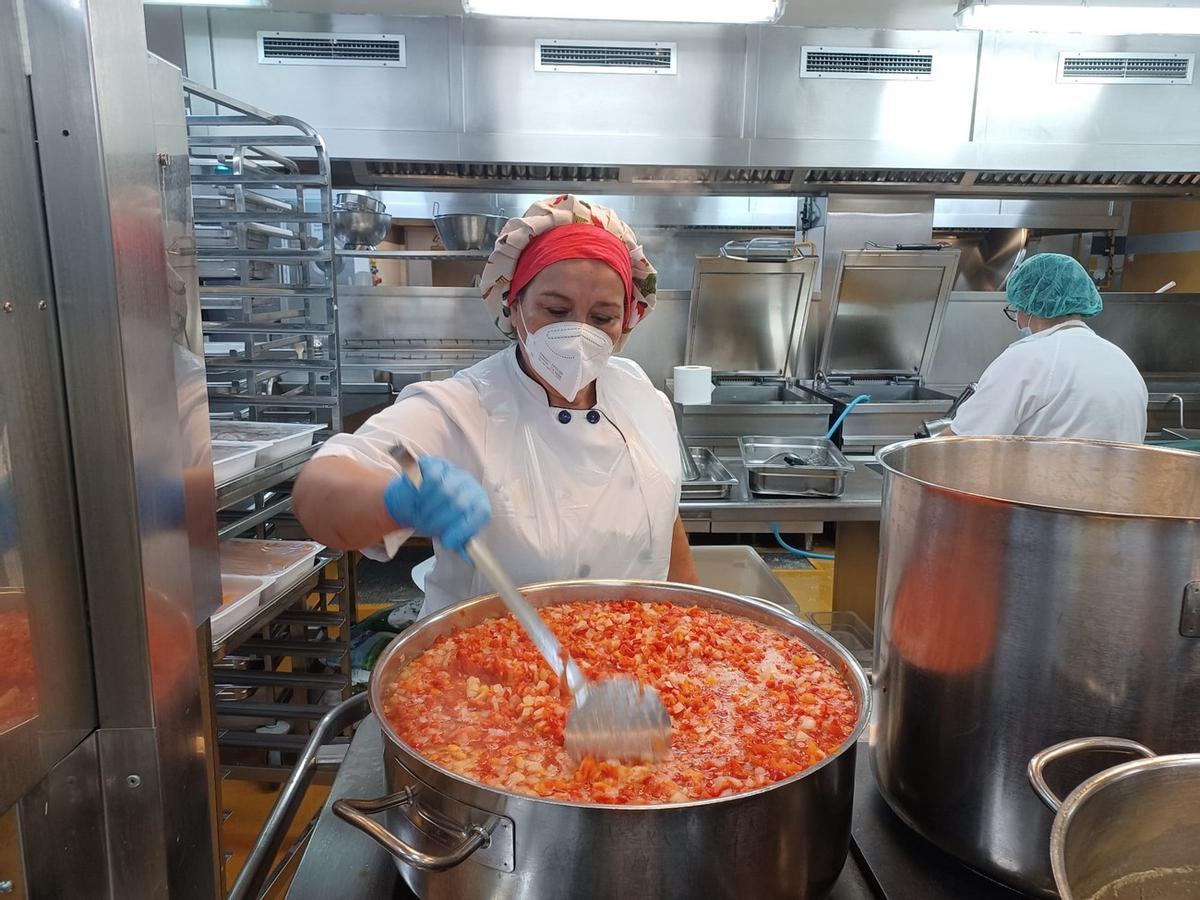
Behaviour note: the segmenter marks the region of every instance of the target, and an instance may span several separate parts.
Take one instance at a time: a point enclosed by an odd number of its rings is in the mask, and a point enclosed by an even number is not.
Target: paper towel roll
[[[673,374],[674,388],[674,402],[685,405],[706,405],[711,403],[711,397],[714,389],[711,367],[695,365],[674,366]]]

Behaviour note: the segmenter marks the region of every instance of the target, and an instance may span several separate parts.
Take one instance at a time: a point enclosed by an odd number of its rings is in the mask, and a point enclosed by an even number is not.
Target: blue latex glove
[[[398,476],[389,483],[384,495],[385,506],[390,516],[401,527],[410,528],[436,539],[445,547],[461,553],[468,541],[487,525],[491,517],[490,501],[483,487],[468,473],[437,457],[423,457],[419,461],[423,484],[418,489],[405,475]]]

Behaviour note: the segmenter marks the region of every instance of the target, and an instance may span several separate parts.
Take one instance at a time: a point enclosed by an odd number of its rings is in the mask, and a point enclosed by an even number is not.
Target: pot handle
[[[480,825],[472,825],[463,829],[459,845],[444,855],[432,855],[419,851],[393,834],[386,828],[372,819],[370,815],[411,804],[417,793],[409,786],[400,791],[381,798],[365,800],[341,799],[334,802],[332,808],[336,815],[372,838],[395,858],[415,868],[427,871],[443,871],[457,866],[479,849],[487,848],[492,840],[489,832]]]
[[[1105,737],[1092,737],[1067,740],[1039,752],[1032,757],[1027,768],[1027,774],[1033,789],[1040,799],[1056,814],[1064,802],[1049,787],[1045,778],[1045,769],[1052,762],[1077,753],[1102,751],[1115,752],[1128,752],[1152,759],[1157,755],[1144,745],[1128,739]]]

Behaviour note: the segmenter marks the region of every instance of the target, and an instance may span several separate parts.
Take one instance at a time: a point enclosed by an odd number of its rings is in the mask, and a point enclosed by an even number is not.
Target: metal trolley
[[[201,321],[210,413],[214,418],[322,426],[317,439],[341,429],[333,211],[329,160],[321,135],[299,119],[271,114],[193,82],[184,82]],[[324,550],[310,574],[259,607],[246,620],[211,642],[212,686],[221,776],[282,782],[316,722],[350,693],[350,630],[356,615],[352,555]],[[216,486],[218,538],[246,537],[303,537],[291,513],[290,485],[317,448],[310,445]]]

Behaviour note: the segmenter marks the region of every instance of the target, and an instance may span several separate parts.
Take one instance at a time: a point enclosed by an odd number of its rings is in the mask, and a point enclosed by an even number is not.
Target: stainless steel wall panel
[[[465,288],[380,287],[371,289],[351,288],[340,290],[340,333],[346,349],[345,360],[350,366],[415,373],[448,366],[441,360],[450,358],[456,348],[464,353],[475,349],[480,358],[508,346],[508,340],[497,330],[476,290]],[[683,364],[689,304],[689,291],[660,291],[654,313],[636,330],[621,354],[638,362],[661,390],[675,365]],[[471,363],[467,361],[448,367],[460,368]]]
[[[682,364],[685,356],[687,329],[690,306],[690,291],[660,291],[654,312],[635,329],[620,355],[631,359],[638,363],[658,389],[666,391],[666,380],[672,376],[674,367]]]
[[[943,143],[970,140],[979,35],[975,32],[761,27],[762,40],[759,64],[759,101],[755,139],[803,139],[820,135],[822,139],[888,141],[929,149]],[[933,78],[921,81],[800,78],[800,59],[802,46],[868,47],[930,50],[934,55]]]
[[[1106,51],[1197,52],[1195,37],[1150,35],[1121,37],[998,32],[985,34],[981,57],[975,140],[1000,144],[1007,142],[1093,144],[1190,145],[1200,144],[1200,80],[1189,84],[1070,84],[1057,81],[1059,54],[1064,51]],[[1159,168],[1159,164],[1144,157],[1142,163],[1132,165],[1134,171]],[[1196,170],[1196,151],[1193,145],[1191,171]]]
[[[1104,311],[1087,322],[1097,333],[1121,347],[1148,378],[1156,376],[1174,378],[1181,382],[1194,381],[1200,370],[1200,342],[1196,341],[1197,323],[1200,318],[1200,294],[1172,295],[1103,293]],[[956,292],[951,295],[934,361],[926,382],[932,386],[960,387],[979,378],[986,366],[1018,337],[1015,326],[1001,313],[1007,299],[1001,292]]]
[[[452,91],[450,69],[459,56],[450,52],[450,19],[429,17],[351,16],[212,9],[210,13],[215,88],[255,106],[304,119],[321,133],[340,128],[410,132],[448,132],[457,130],[461,97]],[[404,34],[407,59],[406,67],[386,67],[274,65],[258,63],[257,31],[299,31]],[[341,153],[357,156],[349,147]]]
[[[33,786],[96,725],[96,715],[67,425],[61,357],[33,129],[33,115],[20,42],[22,34],[12,1],[0,0],[0,192],[5,212],[0,217],[0,631],[4,636],[6,680],[0,691],[0,810],[6,809]]]
[[[539,38],[605,40],[629,40],[632,36],[629,23],[567,21],[469,17],[464,22],[464,54],[465,132],[473,134],[520,133],[614,135],[640,135],[679,138],[741,138],[745,89],[746,27],[738,26],[638,23],[635,34],[638,41],[668,41],[677,44],[678,75],[552,73],[534,71],[534,41]],[[559,162],[583,162],[572,155]]]
[[[120,858],[136,865],[112,869],[112,892],[119,896],[144,896],[141,872],[163,872],[171,896],[208,898],[217,894],[214,816],[207,787],[206,728],[200,710],[200,671],[193,566],[204,562],[193,557],[188,526],[188,479],[198,477],[211,486],[207,446],[190,443],[196,436],[180,428],[191,385],[204,374],[179,363],[164,242],[162,186],[141,4],[133,0],[31,0],[26,6],[31,52],[33,97],[44,192],[63,351],[101,729],[146,729],[152,733],[162,827],[131,828]],[[124,804],[112,793],[105,813],[116,820],[140,814],[138,803]]]
[[[17,807],[27,882],[26,887],[30,900],[63,900],[67,898],[95,898],[117,896],[111,893],[106,855],[107,838],[101,786],[97,735],[91,734],[76,747],[25,796]],[[152,897],[148,890],[124,896]]]
[[[977,380],[990,362],[1019,337],[1015,325],[1004,316],[1002,310],[1008,301],[1002,292],[956,292],[952,293],[943,322],[941,336],[927,378],[927,384],[932,387],[961,388],[967,384]]]
[[[1118,210],[1119,203],[1108,199],[958,198],[939,198],[935,200],[933,224],[934,229],[980,228],[997,229],[1021,228],[1083,230],[1104,230],[1121,228],[1125,222],[1123,207]]]

